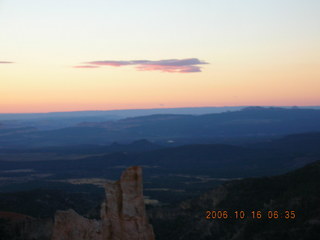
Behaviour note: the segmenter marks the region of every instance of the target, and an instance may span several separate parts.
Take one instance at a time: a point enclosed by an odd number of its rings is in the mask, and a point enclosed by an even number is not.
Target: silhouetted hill
[[[214,114],[200,115],[173,115],[167,114],[123,119],[116,121],[83,123],[75,127],[71,127],[48,131],[40,131],[25,133],[16,133],[8,134],[5,139],[0,139],[0,144],[4,146],[43,146],[66,145],[91,144],[109,144],[115,141],[119,142],[130,141],[141,139],[147,139],[155,141],[177,141],[185,139],[222,139],[247,137],[278,136],[290,134],[316,131],[320,131],[320,110],[306,109],[264,108],[256,107],[254,108],[247,108],[241,111],[227,112]]]
[[[101,123],[91,124],[90,126],[105,128],[110,131],[116,129],[119,131],[124,130],[139,134],[143,133],[155,137],[163,136],[167,137],[192,136],[200,136],[204,137],[213,136],[230,136],[253,135],[271,135],[286,134],[292,132],[301,132],[312,131],[320,129],[318,121],[320,118],[320,111],[309,109],[293,109],[271,108],[253,107],[255,108],[246,108],[241,111],[227,112],[216,114],[210,114],[197,116],[189,115],[155,115],[143,117],[131,118],[121,120],[111,123]]]
[[[65,119],[88,118],[115,118],[113,119],[121,118],[142,116],[156,114],[199,114],[218,113],[228,111],[233,111],[240,110],[246,106],[240,106],[238,107],[202,107],[168,108],[142,109],[132,109],[97,111],[82,111],[60,112],[38,113],[20,113],[6,114],[0,113],[0,120],[38,120],[45,119],[43,120],[54,119]],[[312,108],[317,108],[316,106]]]
[[[319,148],[320,140],[320,132],[309,132],[311,133],[294,134],[285,136],[277,139],[273,139],[266,142],[255,143],[250,145],[251,147],[264,148],[278,149],[283,151],[302,152],[308,152],[309,154],[316,153],[320,153],[320,146]]]
[[[163,175],[173,174],[202,175],[210,176],[214,178],[237,178],[242,177],[265,176],[279,174],[301,167],[320,158],[320,132],[294,135],[266,142],[244,146],[238,146],[223,144],[198,144],[167,148],[162,147],[144,140],[138,141],[128,145],[124,145],[115,143],[109,146],[86,146],[54,147],[39,149],[24,149],[17,151],[13,149],[4,149],[0,151],[0,170],[1,177],[16,176],[28,176],[34,172],[15,172],[18,169],[31,169],[35,172],[49,174],[56,178],[100,177],[105,176],[111,178],[120,172],[122,168],[134,165],[138,165],[147,167],[146,176],[154,174]]]
[[[173,240],[194,240],[215,239],[219,240],[226,239],[238,240],[251,239],[265,240],[270,239],[320,239],[320,203],[320,160],[301,169],[280,176],[265,178],[247,179],[230,182],[218,187],[195,199],[186,201],[175,207],[154,209],[151,214],[153,225],[158,239]],[[207,219],[206,217],[211,215],[206,211],[227,211],[228,218],[224,219],[223,218]],[[262,218],[253,218],[252,211],[260,211]],[[244,218],[236,217],[236,211],[243,211],[245,214]]]
[[[80,145],[60,146],[56,146],[36,148],[6,148],[0,149],[0,153],[15,154],[27,154],[54,153],[61,156],[70,154],[81,155],[87,154],[86,155],[107,153],[118,152],[138,152],[149,151],[164,148],[163,146],[155,144],[145,139],[141,139],[127,144],[122,144],[115,142],[109,145],[102,145],[86,144]],[[38,159],[34,159],[35,161]]]

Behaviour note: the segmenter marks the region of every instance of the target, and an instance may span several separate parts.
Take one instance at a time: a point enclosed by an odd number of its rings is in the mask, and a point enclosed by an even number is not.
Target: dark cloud
[[[15,62],[4,61],[0,61],[0,64],[11,64]]]
[[[188,59],[170,59],[154,61],[148,60],[142,60],[120,61],[115,61],[111,60],[87,62],[85,66],[74,66],[77,68],[96,68],[102,66],[109,66],[118,67],[131,65],[135,65],[137,70],[144,71],[152,71],[173,72],[184,73],[201,72],[201,67],[197,65],[209,64],[196,58],[190,58]]]

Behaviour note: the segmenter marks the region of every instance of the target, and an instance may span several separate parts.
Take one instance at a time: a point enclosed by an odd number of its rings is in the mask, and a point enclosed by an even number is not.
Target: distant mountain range
[[[120,142],[129,142],[141,139],[148,139],[156,142],[171,143],[177,143],[181,142],[185,143],[187,138],[190,143],[199,141],[199,139],[218,139],[220,140],[234,138],[267,137],[280,136],[290,134],[316,131],[320,131],[320,110],[311,109],[289,108],[274,108],[251,107],[236,111],[231,111],[227,112],[201,115],[161,114],[130,118],[122,119],[113,121],[97,122],[86,122],[80,123],[73,127],[42,131],[35,128],[22,128],[0,129],[0,146],[8,147],[17,146],[27,147],[48,146],[67,145],[90,144],[109,144],[115,141]]]
[[[229,111],[237,111],[250,106],[227,106],[225,107],[194,107],[172,108],[165,108],[143,109],[134,109],[112,110],[86,111],[79,111],[59,112],[37,113],[0,113],[0,121],[5,120],[20,120],[53,119],[61,119],[84,118],[97,118],[106,117],[115,119],[133,117],[150,115],[157,114],[184,114],[199,115],[204,114],[219,113]],[[304,109],[320,109],[320,106],[302,106],[298,108]],[[279,106],[282,108],[297,108],[293,106]]]
[[[155,114],[187,114],[198,115],[203,114],[218,113],[228,111],[232,111],[241,110],[247,106],[240,106],[238,107],[202,107],[168,108],[142,109],[129,109],[117,110],[95,111],[82,111],[60,112],[38,113],[18,113],[8,114],[0,113],[0,120],[12,120],[51,119],[77,118],[82,118],[97,117],[111,117],[117,119],[122,118],[142,116],[150,115]],[[320,107],[315,106],[313,107],[306,107],[309,108],[320,108]]]
[[[20,128],[31,127],[40,130],[50,130],[71,127],[83,122],[95,122],[112,121],[131,117],[144,116],[154,114],[190,114],[194,115],[214,113],[218,113],[228,111],[233,111],[240,110],[245,107],[197,107],[193,108],[172,108],[150,109],[136,109],[120,110],[98,111],[85,111],[63,112],[35,113],[0,114],[0,128]]]
[[[159,114],[174,114],[197,115],[220,113],[230,111],[240,111],[248,106],[240,106],[238,107],[206,107],[172,108],[141,109],[114,110],[100,111],[84,111],[62,112],[36,113],[22,113],[6,114],[0,113],[0,128],[34,127],[40,130],[49,130],[70,127],[82,122],[92,122],[113,121],[121,119]],[[320,109],[320,106],[304,106],[299,109]],[[289,109],[298,107],[282,107]]]
[[[147,178],[152,175],[167,176],[171,174],[198,175],[214,178],[236,178],[277,175],[298,168],[320,159],[320,132],[291,135],[269,141],[240,146],[221,144],[197,144],[174,147],[163,147],[144,140],[137,141],[127,145],[121,144],[114,144],[107,146],[95,146],[87,145],[64,147],[49,147],[37,149],[0,149],[0,170],[0,177],[17,176],[21,177],[30,175],[30,172],[15,172],[16,169],[32,169],[33,173],[49,174],[53,178],[102,177],[114,178],[123,168],[134,165],[146,166],[145,174]]]

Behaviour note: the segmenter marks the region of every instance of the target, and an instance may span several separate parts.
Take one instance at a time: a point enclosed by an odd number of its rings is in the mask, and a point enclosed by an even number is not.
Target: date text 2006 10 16
[[[284,210],[286,211],[233,211],[206,211],[206,215],[205,218],[208,219],[245,219],[249,218],[254,219],[294,219],[296,218],[296,212],[294,211]]]

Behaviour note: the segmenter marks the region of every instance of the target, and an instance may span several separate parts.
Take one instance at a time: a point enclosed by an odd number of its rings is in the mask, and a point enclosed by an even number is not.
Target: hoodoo
[[[149,224],[145,209],[144,199],[143,198],[142,175],[142,171],[141,167],[135,166],[127,169],[122,173],[120,180],[110,183],[105,184],[106,200],[102,203],[101,212],[101,220],[93,220],[82,217],[73,210],[63,211],[58,211],[55,215],[55,220],[52,240],[155,240],[152,226]]]

